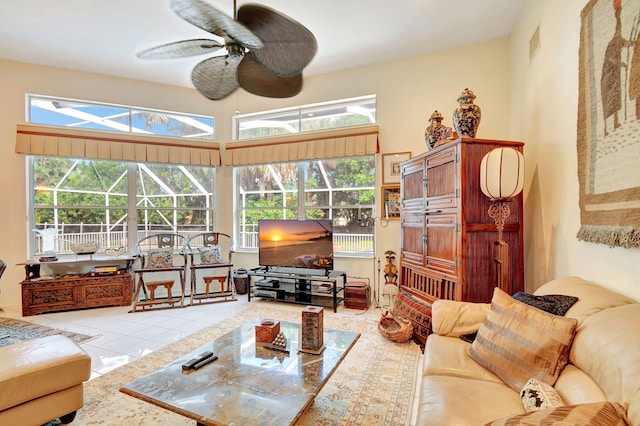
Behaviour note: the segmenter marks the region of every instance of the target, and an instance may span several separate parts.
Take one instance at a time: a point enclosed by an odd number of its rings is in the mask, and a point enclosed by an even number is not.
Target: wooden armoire
[[[488,211],[491,201],[482,193],[479,182],[480,166],[483,156],[494,148],[511,147],[522,152],[524,144],[520,142],[465,138],[461,138],[445,143],[402,163],[401,170],[401,231],[400,280],[401,288],[429,302],[439,299],[476,302],[490,302],[498,280],[494,249],[498,234],[494,219],[489,216]],[[503,230],[503,240],[508,244],[509,268],[509,279],[504,290],[511,294],[524,289],[523,222],[522,193],[509,203],[511,213]]]

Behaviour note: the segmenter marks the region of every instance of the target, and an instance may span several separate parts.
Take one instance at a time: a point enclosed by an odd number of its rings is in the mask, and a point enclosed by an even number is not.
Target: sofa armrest
[[[434,302],[432,308],[432,328],[434,333],[444,336],[457,337],[477,331],[485,317],[490,310],[491,304],[485,303],[460,302],[450,300],[440,299]]]

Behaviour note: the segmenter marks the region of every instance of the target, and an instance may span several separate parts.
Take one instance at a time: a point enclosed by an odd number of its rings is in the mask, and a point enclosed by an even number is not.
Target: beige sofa
[[[575,296],[579,299],[566,313],[562,319],[576,318],[577,322],[576,332],[568,348],[568,363],[558,371],[559,376],[553,386],[564,402],[562,408],[543,409],[535,413],[526,414],[520,393],[506,384],[504,380],[472,359],[470,350],[479,339],[470,344],[459,337],[478,330],[489,315],[495,315],[496,308],[491,305],[448,301],[436,301],[433,306],[433,334],[429,336],[425,348],[422,380],[420,390],[417,425],[447,425],[524,424],[554,424],[548,420],[574,415],[579,420],[582,411],[597,405],[599,401],[615,402],[614,408],[623,413],[631,425],[640,425],[640,303],[634,300],[577,277],[566,277],[544,284],[533,294],[540,295],[561,294]],[[595,421],[574,420],[563,424],[606,424]],[[549,332],[545,331],[534,336],[533,341],[543,340]],[[546,421],[535,422],[545,415],[550,416]],[[511,416],[511,424],[504,421]],[[626,424],[613,422],[608,424]]]
[[[91,358],[85,351],[67,337],[60,335],[53,335],[8,345],[0,348],[0,425],[41,425],[57,418],[63,423],[69,423],[74,419],[76,411],[83,406],[83,382],[89,379],[91,371]]]

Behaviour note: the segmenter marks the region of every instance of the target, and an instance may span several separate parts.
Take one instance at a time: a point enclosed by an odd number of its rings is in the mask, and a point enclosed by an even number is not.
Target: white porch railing
[[[71,245],[85,243],[95,241],[99,242],[102,250],[108,247],[127,246],[127,236],[126,231],[105,231],[103,232],[93,232],[71,233],[58,234],[54,244],[56,253],[61,254],[71,254]],[[337,253],[360,253],[369,251],[373,251],[374,243],[374,238],[372,234],[353,234],[333,233],[334,251]],[[237,243],[239,249],[258,248],[258,231],[241,233]],[[143,230],[137,232],[137,241],[148,236],[171,231],[167,230]],[[39,233],[36,237],[36,255],[42,254],[42,239]],[[188,239],[192,235],[203,232],[202,230],[196,230],[194,231],[178,231],[178,233]],[[134,243],[129,249],[133,250],[135,245]]]

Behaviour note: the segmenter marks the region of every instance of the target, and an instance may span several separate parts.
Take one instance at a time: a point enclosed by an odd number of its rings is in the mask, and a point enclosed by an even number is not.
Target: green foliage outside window
[[[282,163],[269,165],[245,166],[237,168],[238,225],[240,234],[256,232],[259,219],[333,219],[334,233],[373,235],[373,223],[361,220],[364,212],[364,217],[373,217],[373,207],[375,203],[375,157],[370,155],[350,158],[328,159],[296,163]],[[373,238],[364,245],[357,243],[357,247],[344,247],[345,251],[373,250]],[[241,241],[254,241],[241,236]],[[297,198],[300,191],[303,198]]]
[[[115,240],[126,242],[127,216],[137,217],[137,231],[152,232],[161,230],[174,232],[203,231],[211,228],[213,223],[213,199],[215,168],[209,167],[156,164],[131,164],[122,162],[46,157],[34,157],[32,165],[34,183],[33,228],[58,227],[61,231],[60,239],[88,240],[102,238],[112,239],[107,234],[118,232],[122,234]],[[136,178],[136,211],[129,213],[129,179]]]

